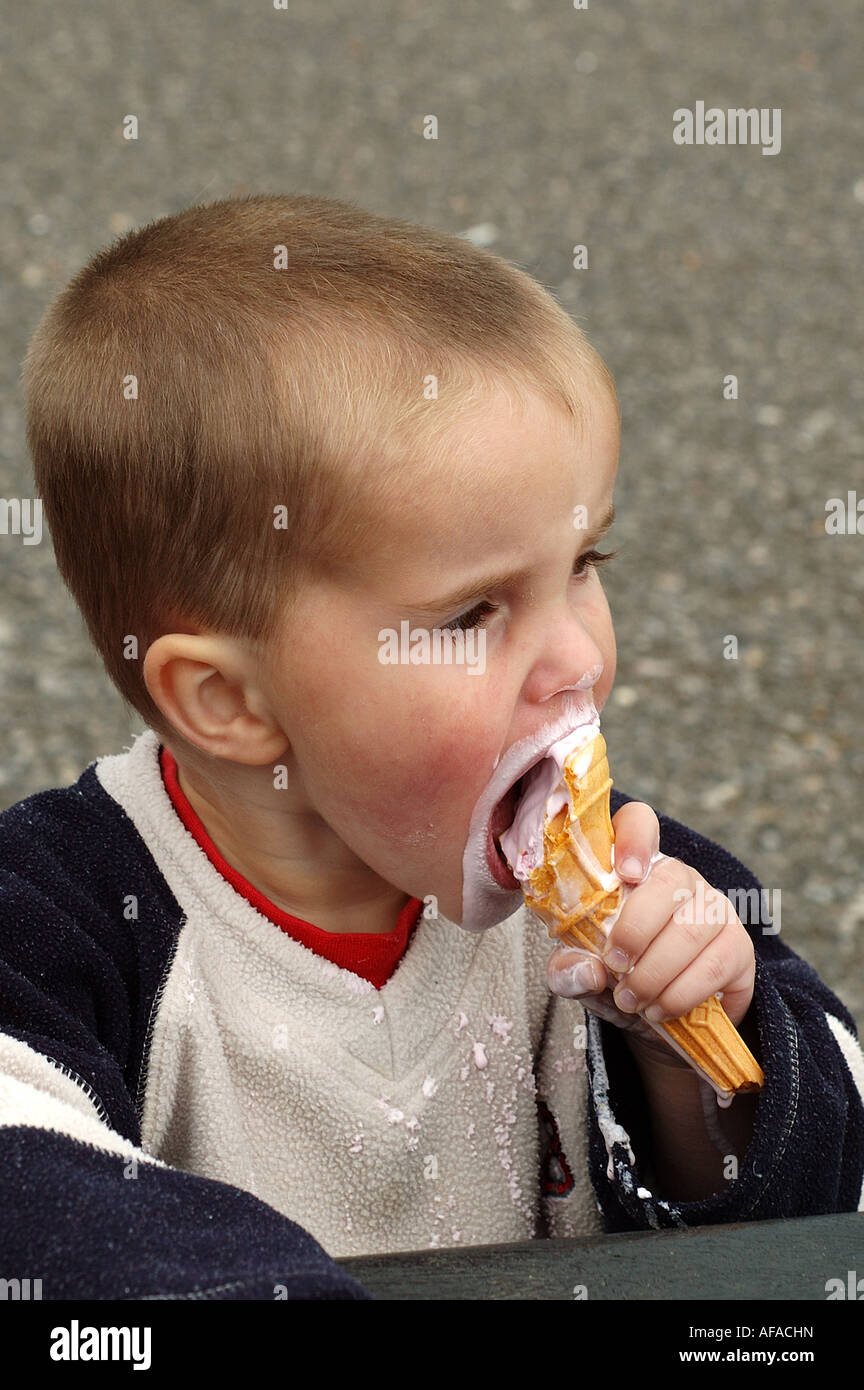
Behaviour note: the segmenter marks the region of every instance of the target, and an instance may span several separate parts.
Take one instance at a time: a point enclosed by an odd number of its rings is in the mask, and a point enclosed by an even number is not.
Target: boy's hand
[[[724,1009],[736,1027],[748,1011],[754,992],[755,954],[752,942],[728,898],[711,887],[696,870],[676,859],[665,857],[653,865],[646,881],[641,882],[644,870],[659,851],[659,821],[648,804],[629,802],[614,815],[616,873],[627,882],[639,884],[628,897],[606,943],[603,961],[587,952],[560,944],[553,951],[548,964],[549,989],[560,995],[579,998],[584,1007],[627,1031],[630,1049],[647,1059],[688,1066],[636,1012],[656,1008],[658,1021],[680,1017],[720,990]],[[618,982],[607,971],[604,961],[618,974],[627,971]],[[712,912],[706,914],[706,889]],[[705,922],[705,915],[723,920]]]

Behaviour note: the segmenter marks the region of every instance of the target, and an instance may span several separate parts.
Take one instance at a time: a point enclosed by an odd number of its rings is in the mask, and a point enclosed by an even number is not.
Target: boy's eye
[[[483,619],[498,610],[497,606],[484,601],[473,609],[447,624],[442,625],[443,630],[455,631],[460,630],[465,631],[483,626]],[[588,573],[606,561],[613,559],[618,553],[618,549],[602,553],[596,550],[592,550],[579,557],[574,565],[573,576],[578,580],[584,579]]]

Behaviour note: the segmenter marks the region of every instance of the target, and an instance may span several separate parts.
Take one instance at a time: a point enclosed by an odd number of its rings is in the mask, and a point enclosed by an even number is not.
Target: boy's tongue
[[[517,807],[512,826],[499,836],[498,843],[515,877],[524,883],[543,858],[543,830],[546,820],[555,816],[562,807],[569,802],[569,790],[563,778],[563,764],[573,751],[591,742],[599,732],[599,715],[591,721],[579,727],[550,747],[544,758],[525,776],[523,793]]]

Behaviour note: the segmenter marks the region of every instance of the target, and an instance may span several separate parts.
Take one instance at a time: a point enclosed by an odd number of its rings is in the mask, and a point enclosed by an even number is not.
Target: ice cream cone
[[[610,778],[604,737],[599,731],[590,742],[572,752],[562,766],[569,797],[562,808],[543,825],[543,858],[523,884],[526,904],[547,926],[552,937],[600,955],[628,890],[617,876],[612,863],[613,832],[610,813]],[[765,1075],[715,995],[680,1018],[651,1025],[720,1091],[732,1093],[761,1089]]]

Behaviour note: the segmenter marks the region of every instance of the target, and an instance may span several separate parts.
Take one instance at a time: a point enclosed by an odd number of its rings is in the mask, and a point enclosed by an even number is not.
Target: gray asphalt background
[[[307,192],[342,198],[479,239],[550,286],[604,355],[617,380],[625,422],[613,541],[623,553],[604,575],[616,624],[620,671],[603,721],[617,785],[729,847],[782,902],[782,938],[814,965],[864,1025],[862,742],[864,535],[826,535],[826,500],[856,489],[863,500],[861,252],[864,211],[864,14],[853,0],[599,3],[455,0],[302,0],[279,12],[267,0],[123,5],[91,0],[83,7],[6,0],[0,46],[2,78],[0,488],[3,498],[34,496],[17,375],[27,342],[46,303],[90,255],[122,231],[197,202],[248,192]],[[56,573],[48,531],[39,547],[0,534],[0,699],[3,709],[0,805],[75,779],[93,757],[127,747],[140,722],[127,716]],[[680,147],[672,143],[673,110],[705,106],[781,108],[782,150],[772,157],[754,146]],[[122,139],[121,120],[130,111],[141,121],[137,143]],[[587,244],[589,269],[573,270],[570,247]],[[438,116],[439,140],[422,139],[423,116]],[[725,374],[738,376],[739,400],[722,399]],[[723,659],[725,635],[738,636],[739,660]]]

